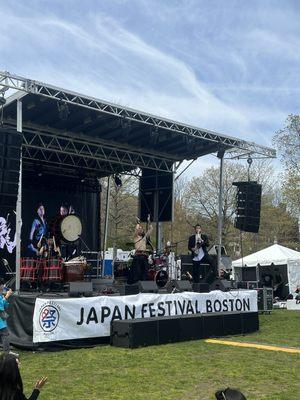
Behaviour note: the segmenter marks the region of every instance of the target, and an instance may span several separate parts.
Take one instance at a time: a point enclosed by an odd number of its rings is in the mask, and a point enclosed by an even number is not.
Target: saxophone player
[[[196,224],[194,228],[196,233],[189,237],[188,248],[190,252],[191,250],[193,261],[192,275],[194,283],[198,283],[200,279],[206,278],[207,282],[211,284],[215,277],[215,266],[212,257],[208,254],[207,250],[209,243],[207,235],[202,234],[201,224]],[[210,270],[206,277],[204,263],[209,264]]]

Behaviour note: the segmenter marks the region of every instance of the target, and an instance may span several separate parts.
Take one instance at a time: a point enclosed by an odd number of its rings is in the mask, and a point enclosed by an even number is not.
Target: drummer
[[[146,234],[141,224],[139,219],[137,217],[137,223],[135,229],[134,239],[135,251],[135,255],[133,259],[132,266],[128,278],[128,283],[134,283],[140,280],[148,280],[148,268],[149,270],[147,245],[150,240],[150,236],[153,230],[153,227],[150,219],[150,215],[148,215],[147,224],[147,229]]]

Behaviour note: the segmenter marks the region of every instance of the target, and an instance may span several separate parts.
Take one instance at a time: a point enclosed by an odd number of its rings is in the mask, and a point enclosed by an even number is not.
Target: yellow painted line
[[[263,345],[250,343],[235,342],[231,341],[212,339],[206,339],[205,342],[215,344],[219,344],[238,347],[253,348],[272,351],[280,351],[290,353],[295,353],[300,354],[300,349],[295,349],[276,346],[267,345]]]

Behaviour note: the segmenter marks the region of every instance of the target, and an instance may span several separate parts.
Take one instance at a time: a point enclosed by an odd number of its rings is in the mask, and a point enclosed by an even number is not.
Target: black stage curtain
[[[22,256],[28,256],[32,255],[28,251],[30,231],[34,220],[38,218],[37,211],[39,205],[43,204],[45,212],[45,218],[48,230],[53,221],[58,217],[62,205],[66,207],[71,213],[76,215],[81,219],[83,230],[81,235],[82,239],[80,246],[81,250],[86,250],[97,251],[100,247],[100,235],[99,230],[100,222],[100,188],[97,181],[81,182],[79,178],[71,178],[44,174],[38,170],[34,173],[24,171],[22,182],[22,218],[23,222],[22,229]]]

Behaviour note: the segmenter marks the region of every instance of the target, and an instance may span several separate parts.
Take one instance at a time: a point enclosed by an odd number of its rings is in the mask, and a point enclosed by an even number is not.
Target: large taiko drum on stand
[[[82,225],[81,221],[78,216],[73,214],[65,216],[58,216],[51,224],[50,228],[51,236],[54,236],[58,245],[62,241],[68,243],[73,243],[77,241],[80,237],[82,233]]]
[[[63,240],[69,243],[73,243],[79,239],[82,233],[82,225],[81,221],[78,216],[74,215],[68,215],[61,220],[60,225],[60,233]]]

